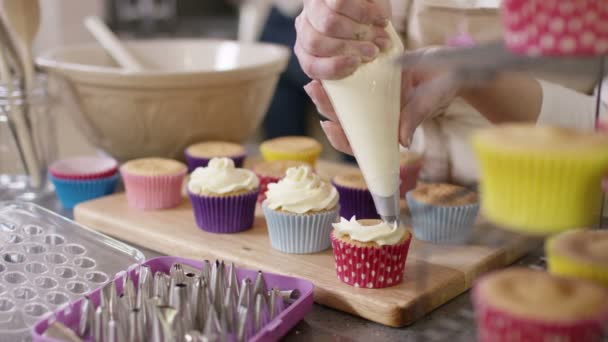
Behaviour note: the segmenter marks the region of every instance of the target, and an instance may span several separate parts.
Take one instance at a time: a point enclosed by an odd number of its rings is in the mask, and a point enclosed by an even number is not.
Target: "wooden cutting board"
[[[437,245],[416,241],[412,242],[405,269],[405,279],[401,285],[384,289],[359,289],[341,283],[336,276],[331,250],[312,255],[290,255],[271,249],[263,216],[259,208],[254,226],[251,230],[233,235],[217,235],[204,232],[197,228],[189,201],[185,200],[178,208],[160,211],[142,211],[129,208],[124,194],[117,194],[76,206],[75,219],[86,226],[137,245],[169,255],[192,258],[229,260],[246,267],[308,279],[315,284],[315,302],[389,326],[398,327],[407,325],[470,288],[472,281],[482,273],[511,264],[537,246],[537,242],[492,228],[489,224],[479,223],[476,241],[467,246]],[[334,163],[318,162],[317,171],[324,176],[330,176],[350,167]]]

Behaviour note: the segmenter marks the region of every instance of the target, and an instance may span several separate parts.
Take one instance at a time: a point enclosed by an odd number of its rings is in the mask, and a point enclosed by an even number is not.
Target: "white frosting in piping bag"
[[[399,187],[399,154],[398,133],[400,108],[401,70],[392,63],[392,59],[400,55],[404,50],[401,40],[393,26],[389,24],[386,29],[390,36],[393,46],[387,51],[383,52],[374,60],[359,67],[352,75],[340,80],[322,81],[324,87],[333,105],[342,126],[346,134],[371,193],[375,195],[386,197],[392,196]]]
[[[273,183],[269,184],[264,205],[273,210],[281,210],[293,213],[301,214],[313,211],[320,211],[333,209],[337,206],[339,198],[337,191],[330,183],[322,181],[319,176],[313,173],[310,167],[306,166],[302,166],[288,169],[284,178],[277,183]]]
[[[365,226],[361,224],[354,217],[349,221],[342,217],[339,223],[334,223],[333,226],[335,229],[334,234],[339,237],[347,235],[353,240],[361,242],[374,242],[380,245],[394,245],[400,242],[406,232],[405,228],[403,226],[381,222],[375,225]]]
[[[199,167],[191,174],[187,189],[194,194],[216,194],[220,195],[238,191],[255,190],[259,185],[259,180],[255,174],[249,170],[235,167],[233,160],[228,158],[213,158],[209,163],[207,167]]]

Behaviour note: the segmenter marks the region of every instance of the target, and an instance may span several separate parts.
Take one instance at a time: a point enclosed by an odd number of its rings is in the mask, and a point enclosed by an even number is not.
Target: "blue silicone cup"
[[[294,254],[309,254],[323,251],[331,247],[331,242],[330,235],[333,229],[332,225],[338,219],[339,206],[332,210],[318,213],[296,214],[273,210],[264,205],[262,205],[267,223],[270,241],[273,248],[285,253]]]
[[[117,173],[109,177],[87,180],[69,180],[59,179],[49,175],[49,178],[55,186],[56,193],[63,207],[67,209],[73,209],[77,204],[112,194],[115,191],[120,175]]]
[[[461,243],[465,242],[470,238],[479,210],[479,203],[466,205],[454,206],[439,206],[425,203],[418,201],[411,196],[411,192],[408,192],[405,197],[409,207],[414,236],[420,240],[436,243]]]

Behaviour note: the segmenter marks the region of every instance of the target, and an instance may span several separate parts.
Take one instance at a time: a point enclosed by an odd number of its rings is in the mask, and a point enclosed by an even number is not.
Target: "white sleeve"
[[[593,130],[595,127],[595,118],[596,96],[587,95],[570,89],[557,84],[539,80],[543,95],[541,111],[539,115],[537,123],[540,125],[553,125],[578,129],[581,130]],[[603,96],[600,112],[602,120],[605,120],[608,115],[607,96]],[[604,81],[603,88],[608,87],[608,82]],[[606,89],[603,89],[603,95],[606,95]]]

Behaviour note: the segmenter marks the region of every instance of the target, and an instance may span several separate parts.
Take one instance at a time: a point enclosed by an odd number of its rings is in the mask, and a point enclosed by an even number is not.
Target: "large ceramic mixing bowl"
[[[61,100],[66,103],[78,125],[95,145],[122,161],[145,156],[181,157],[183,149],[191,143],[208,140],[244,141],[257,129],[268,107],[280,74],[287,65],[289,51],[282,47],[269,44],[245,44],[229,41],[203,40],[155,40],[130,42],[125,45],[145,67],[145,72],[128,72],[120,69],[97,44],[64,47],[48,52],[37,59],[38,65],[49,73]]]

